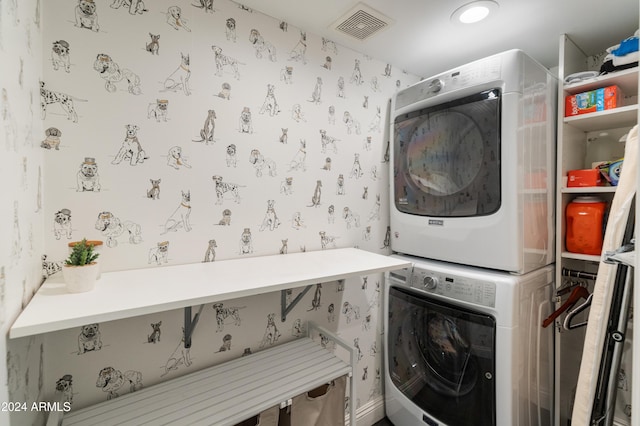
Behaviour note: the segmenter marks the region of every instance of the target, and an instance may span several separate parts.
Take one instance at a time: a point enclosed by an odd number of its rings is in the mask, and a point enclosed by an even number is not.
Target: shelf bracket
[[[200,317],[202,311],[204,307],[203,303],[199,308],[197,313],[192,318],[192,307],[184,307],[184,348],[189,349],[192,343],[192,335],[194,331]]]
[[[281,321],[285,323],[287,314],[295,307],[311,288],[314,285],[307,285],[290,303],[287,307],[287,290],[281,290]]]

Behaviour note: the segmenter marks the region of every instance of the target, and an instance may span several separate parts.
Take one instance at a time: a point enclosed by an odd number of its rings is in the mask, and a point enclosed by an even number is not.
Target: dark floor
[[[389,419],[385,417],[381,420],[373,425],[374,426],[393,426],[393,425],[389,420]]]

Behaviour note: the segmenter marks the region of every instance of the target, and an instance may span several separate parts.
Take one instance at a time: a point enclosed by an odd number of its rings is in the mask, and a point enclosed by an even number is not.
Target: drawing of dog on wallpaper
[[[122,221],[112,213],[108,211],[103,211],[98,214],[98,218],[95,224],[95,229],[99,230],[106,239],[106,245],[112,248],[117,246],[119,237],[126,233],[130,244],[138,244],[142,242],[141,228],[140,225],[130,221]]]
[[[345,123],[347,130],[347,134],[351,134],[353,130],[357,135],[361,134],[361,127],[359,121],[358,121],[354,119],[349,111],[345,111],[343,115],[343,122]]]
[[[227,146],[226,151],[226,163],[227,167],[237,167],[237,149],[235,144],[231,144]]]
[[[182,336],[175,349],[167,360],[164,367],[164,373],[160,376],[163,377],[172,371],[176,371],[181,365],[188,367],[192,365],[192,362],[190,356],[190,348],[185,348],[184,345],[185,340],[184,333],[184,328],[182,328]]]
[[[225,69],[229,68],[236,79],[240,80],[240,75],[238,65],[241,64],[238,60],[232,57],[226,55],[222,53],[222,48],[213,44],[211,47],[214,53],[214,60],[216,67],[216,71],[215,75],[222,76]]]
[[[143,0],[114,0],[110,6],[112,9],[117,9],[124,5],[129,8],[129,14],[133,15],[137,14],[141,14],[146,11],[145,6]]]
[[[193,4],[192,2],[192,6],[203,9],[206,13],[213,13],[214,9],[213,8],[213,0],[198,0],[198,4]]]
[[[240,133],[249,133],[249,134],[253,133],[252,119],[252,115],[249,107],[244,107],[240,115],[239,122],[239,129]]]
[[[69,54],[70,50],[70,46],[68,42],[64,40],[58,40],[53,42],[51,56],[53,68],[56,71],[62,68],[68,73],[70,72],[70,58]]]
[[[78,117],[73,100],[84,101],[84,100],[77,99],[70,95],[63,93],[50,90],[45,88],[45,82],[40,81],[41,111],[41,117],[44,121],[46,117],[47,109],[48,105],[55,104],[60,104],[61,108],[67,113],[67,119],[72,120],[75,124],[78,120]],[[3,118],[10,114],[4,111],[3,111]],[[3,90],[3,101],[6,97],[4,88]],[[6,141],[10,141],[8,137]],[[4,108],[6,108],[6,102]]]
[[[182,16],[182,11],[180,7],[175,5],[171,6],[167,9],[166,16],[166,21],[170,26],[176,30],[184,29],[188,32],[191,32],[190,28],[186,26],[186,20]]]
[[[146,195],[147,193],[147,198],[154,200],[158,200],[159,199],[160,191],[160,187],[161,179],[150,179],[151,184],[151,188],[147,190]]]
[[[216,303],[211,306],[215,310],[216,324],[216,332],[223,332],[225,323],[228,319],[232,320],[233,325],[237,326],[241,326],[240,310],[245,307],[225,307],[223,303]]]
[[[191,93],[189,82],[191,74],[190,68],[190,58],[188,54],[186,55],[181,52],[181,62],[174,72],[167,77],[163,83],[164,89],[163,91],[171,91],[175,92],[182,90],[188,97]]]
[[[358,213],[354,213],[349,207],[344,207],[343,212],[343,219],[345,220],[347,229],[351,229],[352,226],[357,227],[355,228],[360,227],[360,217]]]
[[[261,231],[268,229],[273,232],[281,223],[275,211],[274,205],[275,201],[273,200],[267,200],[267,209],[262,223],[259,229]]]
[[[244,228],[240,238],[240,253],[241,255],[253,253],[253,241],[250,228]]]
[[[203,262],[206,263],[215,261],[217,244],[215,239],[211,239],[208,241],[208,245],[205,253]]]
[[[201,139],[199,140],[192,140],[195,142],[205,142],[207,145],[214,142],[215,120],[217,117],[214,109],[209,109],[203,126],[200,131],[200,135]]]
[[[155,343],[153,344],[160,342],[161,334],[161,329],[162,321],[158,321],[160,322],[150,324],[152,329],[152,333],[147,336],[147,343]]]
[[[163,234],[170,232],[174,232],[179,229],[183,229],[187,232],[191,231],[192,229],[190,222],[191,207],[190,198],[190,191],[182,191],[182,196],[180,204],[172,214],[166,221],[164,225],[164,230]]]
[[[337,153],[337,147],[336,143],[338,140],[337,138],[327,135],[327,134],[326,130],[322,129],[318,132],[320,132],[321,138],[321,152],[325,154],[329,146],[332,150],[336,155]]]
[[[280,112],[280,108],[275,97],[275,86],[271,84],[267,84],[267,93],[265,99],[259,113],[263,115],[266,111],[272,117]]]
[[[107,393],[107,399],[110,400],[119,396],[119,393],[128,383],[129,387],[129,392],[135,392],[143,387],[142,378],[142,373],[138,371],[128,370],[123,373],[110,366],[100,370],[96,383],[96,387]]]
[[[54,213],[54,225],[53,223],[54,234],[57,240],[58,240],[64,235],[67,239],[71,239],[72,237],[71,210],[64,208]]]
[[[215,184],[216,204],[222,204],[224,200],[225,194],[232,194],[233,198],[236,203],[240,203],[241,198],[239,192],[240,185],[234,183],[224,182],[222,177],[218,175],[215,175],[211,177]]]
[[[235,43],[237,41],[236,26],[236,20],[233,18],[228,18],[225,22],[225,31],[226,39]]]
[[[141,82],[139,76],[130,70],[125,68],[121,68],[108,54],[101,53],[96,56],[93,67],[95,71],[99,73],[100,77],[105,81],[105,89],[110,93],[114,93],[117,89],[116,83],[126,81],[128,86],[127,89],[130,94],[136,95],[140,95],[142,91],[140,86]]]
[[[169,241],[163,241],[157,243],[155,247],[154,247],[149,250],[148,261],[149,264],[154,263],[158,265],[162,265],[164,263],[168,263],[168,253]]]
[[[289,53],[289,60],[298,61],[306,65],[306,51],[307,47],[306,32],[300,31],[300,39],[294,47]]]
[[[273,62],[277,61],[276,53],[276,49],[273,44],[265,40],[257,29],[252,29],[249,36],[249,40],[254,47],[255,51],[256,58],[261,59],[265,53],[269,60]]]
[[[306,139],[300,139],[300,146],[298,150],[289,164],[289,171],[299,170],[306,171]]]
[[[45,279],[56,273],[61,271],[63,263],[62,261],[49,261],[47,255],[43,254],[41,258],[42,264],[42,275],[44,279]]]
[[[79,28],[86,28],[91,30],[95,32],[99,32],[98,17],[96,10],[96,6],[94,0],[79,0],[77,5],[75,9],[75,26]]]
[[[168,111],[168,107],[169,101],[166,99],[157,99],[156,102],[150,103],[147,109],[147,118],[149,119],[154,118],[158,123],[162,121],[167,122]]]
[[[276,163],[271,159],[264,157],[258,149],[253,149],[250,154],[249,162],[253,165],[256,171],[256,177],[263,177],[263,169],[267,168],[266,169],[269,176],[274,177],[277,175],[276,167]]]
[[[111,164],[118,165],[124,160],[129,160],[130,165],[134,166],[138,164],[142,164],[147,157],[145,152],[141,145],[137,136],[138,126],[133,124],[125,124],[126,134],[123,143]]]
[[[78,337],[78,353],[79,355],[83,354],[87,352],[96,351],[100,350],[103,347],[99,325],[100,324],[95,323],[82,326],[80,333]]]
[[[275,313],[271,313],[267,315],[267,322],[263,338],[260,343],[259,347],[262,348],[268,344],[273,345],[278,341],[282,334],[278,331],[275,320]]]
[[[98,192],[101,190],[100,179],[98,172],[98,167],[94,157],[85,157],[76,175],[76,184],[77,182],[76,191],[79,192],[86,192],[84,191]]]
[[[182,154],[182,148],[179,146],[174,146],[169,149],[167,156],[167,165],[177,170],[178,170],[182,167],[191,168],[191,166],[187,163],[185,158]]]
[[[72,375],[66,374],[56,381],[55,389],[57,394],[62,394],[62,401],[71,404],[73,403],[73,394]]]

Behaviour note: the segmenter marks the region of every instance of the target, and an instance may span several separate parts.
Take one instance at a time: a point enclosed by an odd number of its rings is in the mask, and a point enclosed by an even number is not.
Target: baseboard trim
[[[385,415],[384,402],[384,396],[380,396],[368,402],[356,410],[357,426],[370,426],[382,419]],[[345,424],[350,426],[349,416],[347,416],[345,420]]]

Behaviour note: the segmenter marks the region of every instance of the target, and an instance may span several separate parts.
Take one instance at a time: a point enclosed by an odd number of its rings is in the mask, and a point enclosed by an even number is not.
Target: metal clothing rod
[[[597,273],[592,273],[576,270],[571,269],[564,267],[562,269],[562,276],[581,279],[593,280],[595,281],[597,277]]]

